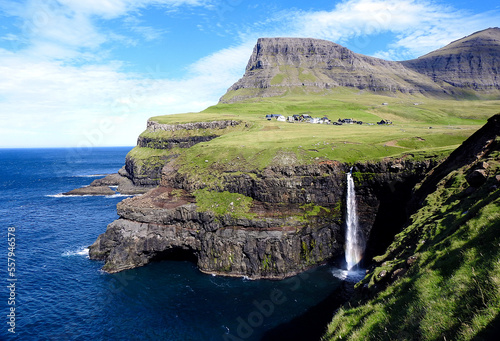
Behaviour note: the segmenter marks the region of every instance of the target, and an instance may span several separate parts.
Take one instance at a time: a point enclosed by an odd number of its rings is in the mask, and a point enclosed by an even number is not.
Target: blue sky
[[[0,7],[0,147],[78,147],[135,145],[137,136],[145,129],[147,118],[157,115],[199,111],[216,103],[229,87],[242,76],[257,38],[278,36],[319,38],[339,43],[358,53],[394,60],[412,59],[441,47],[454,40],[486,28],[500,26],[500,6],[497,1],[405,0],[286,1],[282,0],[251,1],[235,0],[38,0],[34,1],[1,1]]]

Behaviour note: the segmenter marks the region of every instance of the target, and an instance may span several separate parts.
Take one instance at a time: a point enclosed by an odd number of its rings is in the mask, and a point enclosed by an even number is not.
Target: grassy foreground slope
[[[245,123],[223,132],[223,136],[207,142],[201,143],[182,151],[178,162],[198,171],[234,168],[233,171],[249,169],[261,169],[273,163],[298,164],[316,163],[325,160],[335,160],[343,162],[354,162],[406,155],[421,156],[433,156],[447,154],[485,123],[487,118],[494,114],[500,106],[500,101],[462,101],[450,99],[436,99],[419,96],[402,95],[390,97],[356,90],[341,88],[314,94],[290,93],[281,97],[257,98],[231,104],[218,104],[201,112],[153,117],[153,121],[168,124],[235,119]],[[392,126],[367,125],[346,125],[340,126],[270,121],[264,120],[265,114],[281,114],[285,116],[307,113],[314,117],[328,116],[333,122],[340,118],[351,118],[368,123],[375,123],[383,119],[394,121]],[[187,132],[146,132],[142,136],[171,138]]]
[[[379,265],[370,272],[364,280],[357,284],[360,295],[337,312],[323,340],[493,340],[498,336],[500,321],[500,150],[500,141],[497,137],[497,148],[485,161],[489,179],[479,187],[471,187],[466,179],[476,166],[468,165],[452,172],[442,179],[434,192],[427,197],[423,207],[412,216],[412,223],[397,236],[384,255],[374,258]]]

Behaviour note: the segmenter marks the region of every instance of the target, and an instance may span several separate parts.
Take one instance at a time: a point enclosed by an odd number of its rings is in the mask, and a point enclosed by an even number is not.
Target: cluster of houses
[[[276,119],[277,121],[284,122],[295,123],[302,122],[316,124],[331,124],[335,125],[352,124],[357,124],[361,125],[364,123],[361,121],[359,121],[348,118],[342,119],[339,118],[337,121],[332,121],[326,116],[320,118],[316,117],[316,118],[312,117],[308,114],[298,114],[286,117],[280,114],[270,114],[266,115],[266,119],[270,121],[271,120]],[[380,125],[392,124],[392,122],[387,120],[382,120],[376,124]],[[373,125],[373,123],[368,123],[368,125]]]
[[[314,118],[307,114],[302,114],[294,115],[286,117],[282,115],[278,114],[270,114],[266,115],[266,117],[267,121],[268,120],[276,119],[277,121],[293,123],[298,122],[303,122],[317,124],[329,124],[332,122],[326,116],[322,118]]]

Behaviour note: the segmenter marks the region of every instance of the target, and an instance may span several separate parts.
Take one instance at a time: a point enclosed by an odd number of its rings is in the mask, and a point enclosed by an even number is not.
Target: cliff
[[[479,32],[450,44],[446,47],[414,60],[402,62],[388,61],[355,53],[344,47],[329,41],[309,38],[260,38],[255,46],[243,77],[228,89],[227,93],[220,99],[220,103],[231,103],[257,97],[269,97],[283,95],[291,91],[301,91],[306,93],[319,92],[333,88],[344,87],[380,93],[393,94],[397,93],[424,94],[428,96],[463,96],[468,91],[470,96],[474,93],[479,96],[490,94],[498,97],[500,86],[499,74],[500,29],[494,28]]]
[[[150,134],[153,129],[166,132],[170,137],[154,144],[166,151],[159,187],[142,196],[124,200],[116,207],[120,219],[112,223],[90,248],[90,257],[107,261],[104,268],[109,273],[144,265],[151,261],[172,257],[177,254],[187,255],[196,261],[200,270],[208,273],[255,278],[282,278],[296,274],[312,266],[340,257],[344,251],[344,217],[346,173],[353,166],[359,194],[360,220],[365,238],[370,240],[370,232],[388,206],[402,210],[411,188],[433,164],[430,160],[389,159],[385,161],[350,164],[330,161],[307,165],[298,164],[285,166],[274,163],[262,169],[249,169],[237,172],[231,171],[222,172],[215,182],[209,178],[203,180],[180,171],[182,164],[177,161],[177,148],[192,148],[217,132],[221,134],[229,129],[242,129],[237,121],[215,121],[192,124],[164,125],[158,123],[147,126]]]

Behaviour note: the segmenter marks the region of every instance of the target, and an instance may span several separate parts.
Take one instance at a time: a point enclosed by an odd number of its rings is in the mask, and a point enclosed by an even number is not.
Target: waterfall
[[[350,270],[358,264],[362,260],[365,244],[364,238],[359,228],[357,213],[356,197],[353,178],[352,177],[352,169],[347,175],[347,208],[346,231],[345,257],[347,264],[347,270]]]

